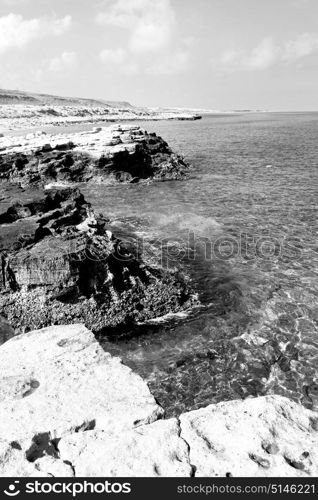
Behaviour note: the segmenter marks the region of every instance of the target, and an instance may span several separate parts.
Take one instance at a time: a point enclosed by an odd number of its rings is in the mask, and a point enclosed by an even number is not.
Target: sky
[[[139,106],[168,106],[227,110],[236,109],[291,110],[318,110],[318,0],[0,0],[0,88],[15,89],[69,96],[124,100]]]

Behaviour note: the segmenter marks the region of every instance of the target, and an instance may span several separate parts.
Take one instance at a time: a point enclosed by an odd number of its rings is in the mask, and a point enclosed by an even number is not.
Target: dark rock
[[[23,186],[32,185],[44,185],[56,182],[70,183],[75,182],[101,182],[110,183],[123,182],[130,183],[143,179],[166,180],[178,180],[186,178],[189,172],[189,166],[180,155],[174,154],[166,142],[161,138],[137,128],[126,131],[119,131],[117,136],[111,136],[102,131],[97,134],[88,134],[87,142],[79,145],[71,141],[62,142],[52,146],[47,143],[35,142],[32,151],[22,153],[18,147],[15,153],[13,148],[2,151],[0,155],[0,179],[8,180],[12,183],[18,183]],[[120,138],[125,138],[125,144]],[[124,137],[128,135],[128,140]]]
[[[30,238],[3,251],[1,257],[2,265],[0,279],[0,307],[12,326],[19,331],[36,329],[53,324],[65,324],[82,322],[95,332],[100,332],[107,327],[137,322],[142,322],[170,312],[176,312],[190,307],[193,302],[192,294],[185,277],[179,272],[171,272],[146,264],[132,247],[133,243],[128,246],[115,237],[108,228],[107,219],[95,215],[91,207],[77,189],[68,189],[59,191],[52,191],[44,198],[28,206],[31,213],[38,216],[38,228]]]

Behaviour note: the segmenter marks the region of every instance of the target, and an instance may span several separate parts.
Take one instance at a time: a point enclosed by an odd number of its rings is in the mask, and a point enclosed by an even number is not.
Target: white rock
[[[281,396],[271,396],[221,403],[181,415],[180,419],[160,420],[163,411],[156,403],[142,379],[101,348],[93,335],[82,325],[55,326],[14,337],[0,347],[0,476],[57,476],[181,476],[188,477],[195,472],[196,476],[317,476],[318,472],[318,414]]]
[[[62,461],[50,456],[44,456],[33,462],[28,461],[25,456],[25,451],[16,447],[18,444],[6,442],[0,440],[0,477],[30,477],[34,476],[41,477],[50,477],[54,476],[61,477],[74,477],[74,472],[73,467]]]
[[[267,396],[241,401],[233,401],[211,405],[206,408],[183,414],[180,419],[182,432],[181,436],[188,442],[190,449],[190,463],[196,467],[196,476],[225,476],[229,474],[236,476],[318,476],[318,414],[310,411],[286,398],[278,396]]]
[[[49,432],[50,438],[58,438],[77,429],[92,428],[113,432],[154,421],[162,414],[162,409],[157,405],[146,384],[139,376],[123,365],[120,360],[103,351],[93,335],[83,325],[53,326],[52,327],[27,333],[11,339],[0,347],[0,439],[15,442],[30,441],[37,435]]]
[[[127,430],[120,434],[110,434],[106,432],[90,431],[66,436],[58,443],[61,459],[71,463],[77,476],[99,477],[108,476],[136,477],[141,476],[174,476],[189,477],[193,471],[189,463],[188,446],[179,436],[180,430],[177,419],[160,420],[151,424],[142,426],[132,430]]]

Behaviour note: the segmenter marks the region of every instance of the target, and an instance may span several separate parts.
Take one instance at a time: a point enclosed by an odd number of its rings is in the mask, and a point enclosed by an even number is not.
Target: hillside
[[[111,101],[83,98],[65,97],[46,94],[39,94],[30,92],[15,90],[0,89],[0,105],[11,104],[9,105],[20,104],[40,106],[42,105],[57,106],[76,106],[95,107],[118,108],[130,108],[134,107],[130,103],[122,101]]]

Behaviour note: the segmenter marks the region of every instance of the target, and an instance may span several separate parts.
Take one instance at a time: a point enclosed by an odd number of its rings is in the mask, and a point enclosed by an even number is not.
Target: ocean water
[[[172,265],[181,261],[188,268],[203,306],[184,317],[168,318],[164,321],[128,329],[120,338],[112,332],[99,340],[105,349],[122,358],[124,362],[146,379],[154,395],[170,415],[201,407],[211,403],[266,394],[282,394],[313,409],[318,403],[318,291],[317,267],[318,114],[282,113],[232,116],[210,116],[194,122],[140,122],[149,131],[155,131],[164,138],[193,165],[193,176],[188,181],[126,186],[83,188],[86,196],[98,209],[117,221],[119,229],[136,231],[139,237],[157,246],[164,265]]]
[[[317,231],[318,163],[318,113],[264,113],[257,114],[211,116],[192,122],[181,121],[139,122],[145,129],[161,136],[193,165],[192,176],[187,181],[109,186],[81,186],[81,190],[97,211],[102,212],[114,220],[114,232],[119,236],[134,233],[144,247],[148,259],[153,259],[168,267],[186,266],[202,305],[186,315],[164,318],[152,323],[108,332],[99,340],[104,349],[118,356],[147,381],[152,392],[169,416],[221,401],[268,394],[282,394],[310,408],[318,408],[318,254]]]

